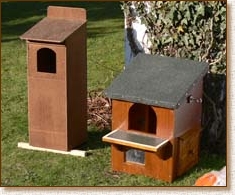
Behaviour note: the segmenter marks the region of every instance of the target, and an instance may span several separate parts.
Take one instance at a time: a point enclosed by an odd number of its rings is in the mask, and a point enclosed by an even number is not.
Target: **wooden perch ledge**
[[[112,144],[115,144],[143,150],[153,152],[157,152],[158,150],[169,142],[169,140],[159,138],[154,135],[145,134],[136,132],[121,130],[114,130],[102,138],[103,141],[108,142]]]

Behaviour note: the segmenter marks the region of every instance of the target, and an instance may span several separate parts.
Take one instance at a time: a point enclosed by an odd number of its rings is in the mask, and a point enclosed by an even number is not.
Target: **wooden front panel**
[[[112,130],[113,130],[119,129],[128,130],[128,115],[130,107],[134,104],[130,102],[116,100],[112,100]]]
[[[42,79],[43,78],[47,79],[64,80],[65,82],[66,76],[66,65],[67,61],[66,56],[66,47],[63,45],[52,44],[46,43],[42,43],[28,42],[28,77],[38,78]],[[56,72],[54,73],[45,72],[41,71],[38,71],[37,66],[38,68],[38,57],[41,57],[37,54],[39,54],[41,49],[47,49],[54,53],[55,54]],[[50,57],[50,52],[48,58],[49,59],[44,59],[43,61],[51,60]]]
[[[157,118],[157,129],[156,133],[157,137],[168,139],[173,137],[174,123],[174,111],[170,109],[163,108],[157,107],[152,107],[154,110],[156,114]]]
[[[167,147],[167,151],[163,152],[165,153],[169,153],[169,155],[164,159],[163,160],[162,156],[154,152],[146,152],[145,150],[145,160],[144,164],[137,163],[131,162],[126,161],[125,156],[125,152],[126,152],[128,148],[116,145],[112,145],[112,166],[113,170],[133,174],[139,174],[144,175],[158,179],[164,180],[165,181],[172,182],[175,178],[175,157],[177,154],[175,151],[177,147],[174,146],[174,140],[170,141],[171,147]]]
[[[138,130],[147,133],[155,134],[157,137],[167,139],[172,138],[174,134],[173,129],[174,131],[174,111],[170,109],[163,108],[145,105],[139,106],[138,113],[134,112],[133,115],[130,115],[132,108],[132,106],[137,105],[134,103],[117,100],[112,100],[112,130],[120,129],[124,130]],[[136,127],[136,129],[133,129],[133,127],[137,126],[140,121],[139,127]],[[137,121],[135,125],[134,125],[129,122],[133,122]],[[142,126],[141,121],[141,120],[145,120],[145,121]],[[135,119],[130,119],[130,117],[132,117]],[[145,118],[143,119],[140,118]],[[152,128],[154,127],[155,129]]]
[[[67,96],[66,81],[65,77],[66,73],[66,50],[65,46],[49,44],[29,43],[28,47],[28,96],[29,124],[29,128],[30,144],[34,146],[62,150],[67,150]],[[42,48],[48,48],[54,51],[56,55],[56,73],[40,72],[37,69],[37,56],[37,52]]]
[[[171,182],[176,176],[176,169],[175,164],[177,161],[178,152],[177,154],[177,144],[176,139],[172,139],[173,135],[174,125],[174,111],[169,109],[150,106],[156,115],[156,130],[154,133],[157,137],[165,139],[171,139],[171,141],[156,152],[144,151],[144,158],[145,162],[142,164],[140,163],[130,162],[126,160],[126,151],[133,148],[126,146],[122,146],[117,143],[112,145],[111,153],[112,159],[112,166],[113,170],[118,171],[134,174],[140,174],[163,180]],[[118,129],[131,131],[129,123],[129,111],[131,107],[134,103],[123,101],[116,100],[112,100],[112,130],[116,130]],[[147,119],[149,115],[144,108],[142,110]],[[144,129],[141,133],[143,136],[148,131],[145,131],[146,127]],[[137,119],[139,118],[137,112],[135,115]],[[139,131],[141,129],[136,129]]]

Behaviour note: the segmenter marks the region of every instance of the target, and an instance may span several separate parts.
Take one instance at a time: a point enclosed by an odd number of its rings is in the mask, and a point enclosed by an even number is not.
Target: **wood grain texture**
[[[86,22],[85,18],[86,11],[82,9],[59,7],[51,7],[48,8],[50,18],[46,17],[45,20],[51,20],[45,25],[41,25],[41,21],[33,26],[28,32],[32,33],[33,37],[23,36],[27,40],[28,64],[28,86],[29,128],[29,141],[32,146],[68,151],[79,146],[86,141],[87,137],[87,71]],[[63,39],[58,39],[64,44],[56,44],[46,35],[59,35],[62,30]],[[55,69],[51,72],[44,68],[55,64]],[[57,27],[58,32],[54,32],[53,25]],[[57,15],[59,19],[55,18],[51,19]],[[65,26],[59,24],[61,21]],[[35,26],[39,28],[34,31]],[[72,24],[73,28],[68,27]],[[49,25],[51,21],[53,24]],[[80,21],[79,17],[82,17]],[[35,37],[39,39],[34,39]],[[38,40],[42,42],[37,42]]]

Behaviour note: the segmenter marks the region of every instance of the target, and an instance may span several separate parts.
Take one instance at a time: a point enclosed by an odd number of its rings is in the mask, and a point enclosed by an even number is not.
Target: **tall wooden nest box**
[[[171,182],[177,177],[184,173],[198,162],[199,156],[199,142],[201,126],[201,121],[203,78],[208,69],[207,63],[175,58],[144,54],[138,54],[133,60],[131,64],[117,77],[105,92],[107,96],[112,99],[112,131],[103,137],[103,141],[111,143],[112,168],[116,171],[120,171],[135,174],[141,174]]]
[[[80,145],[86,139],[87,135],[86,124],[87,124],[86,115],[86,90],[86,28],[86,11],[81,8],[76,8],[49,6],[47,10],[47,16],[22,35],[20,38],[27,41],[28,81],[28,102],[29,124],[29,141],[30,145],[39,147],[67,151]]]

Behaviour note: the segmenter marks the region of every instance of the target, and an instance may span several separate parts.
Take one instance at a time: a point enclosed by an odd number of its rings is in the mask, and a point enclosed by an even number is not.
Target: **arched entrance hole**
[[[37,51],[37,71],[39,72],[56,73],[56,53],[52,50],[48,48],[43,48]]]
[[[137,103],[133,104],[129,110],[129,128],[127,128],[131,130],[135,130],[142,131],[148,133],[156,134],[157,124],[157,117],[155,113],[155,112],[151,106]]]

